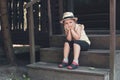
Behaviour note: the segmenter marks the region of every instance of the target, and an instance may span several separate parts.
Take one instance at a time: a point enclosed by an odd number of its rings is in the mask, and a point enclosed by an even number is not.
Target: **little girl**
[[[79,60],[78,60],[80,53],[80,51],[87,50],[88,50],[88,49],[90,45],[90,41],[86,34],[84,29],[84,25],[80,24],[77,24],[77,22],[78,18],[73,16],[75,15],[71,12],[65,12],[63,15],[63,19],[59,22],[64,25],[64,29],[66,37],[66,42],[65,40],[63,52],[64,55],[62,63],[57,66],[60,68],[67,67],[69,69],[74,69],[78,68],[79,64]],[[71,48],[73,48],[73,53],[74,55],[73,60],[71,64],[72,65],[68,65],[68,59],[69,53]]]

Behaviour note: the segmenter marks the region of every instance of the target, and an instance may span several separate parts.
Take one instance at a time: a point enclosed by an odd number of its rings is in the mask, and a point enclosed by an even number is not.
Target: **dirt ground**
[[[26,75],[24,77],[27,76],[27,67],[26,67],[29,63],[30,65],[29,61],[30,60],[25,57],[26,59],[23,58],[23,56],[19,55],[18,54],[19,58],[18,56],[16,62],[17,66],[13,66],[8,64],[8,62],[6,62],[6,60],[1,61],[0,64],[0,80],[29,80],[27,79],[23,79],[23,74],[24,75]]]
[[[24,80],[23,77],[23,75],[27,75],[27,70],[26,66],[17,66],[5,65],[1,65],[0,68],[0,80]]]
[[[8,62],[7,62],[6,57],[4,57],[0,55],[0,80],[30,80],[30,79],[25,79],[25,76],[24,76],[24,79],[23,79],[23,75],[26,75],[27,76],[27,67],[26,67],[28,64],[30,64],[30,56],[25,47],[25,49],[24,48],[20,48],[19,49],[17,48],[17,50],[14,51],[18,52],[18,54],[15,54],[15,57],[16,57],[16,63],[17,63],[17,66],[12,66],[8,64]],[[39,58],[39,52],[38,52],[38,55],[36,55],[36,59],[38,57]],[[3,53],[0,47],[0,54]],[[26,51],[27,53],[25,53]],[[29,78],[28,76],[27,78]],[[38,59],[38,60],[40,60]]]

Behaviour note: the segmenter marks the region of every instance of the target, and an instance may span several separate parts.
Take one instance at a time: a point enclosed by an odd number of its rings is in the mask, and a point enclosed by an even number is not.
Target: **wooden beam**
[[[116,79],[115,74],[116,73],[115,70],[116,64],[115,63],[115,59],[116,51],[115,53],[116,49],[116,0],[110,0],[110,72],[111,70],[110,75],[110,80],[116,80],[115,77]]]
[[[52,20],[51,7],[50,0],[48,0],[48,13],[49,25],[49,34],[51,37],[52,33]]]
[[[35,63],[35,48],[34,35],[34,24],[33,11],[33,7],[31,5],[28,9],[29,18],[28,16],[29,24],[29,37],[30,51],[30,61],[31,63]]]
[[[63,0],[59,0],[59,13],[60,17],[59,22],[62,18],[63,14]],[[61,33],[64,34],[64,28],[62,24],[60,24],[61,29]]]
[[[25,8],[30,8],[28,7],[33,6],[33,4],[37,3],[35,2],[40,2],[40,0],[32,0],[32,1],[27,3],[24,7]]]

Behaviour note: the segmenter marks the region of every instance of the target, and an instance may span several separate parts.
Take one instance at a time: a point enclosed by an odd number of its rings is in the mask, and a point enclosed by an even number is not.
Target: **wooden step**
[[[91,44],[90,48],[93,49],[109,49],[110,41],[110,35],[105,34],[103,35],[99,35],[101,34],[97,35],[88,35],[89,38],[91,42]],[[65,39],[65,36],[63,35],[54,35],[50,37],[50,46],[53,47],[63,47]],[[120,48],[120,44],[119,46],[120,42],[120,35],[117,35],[116,40],[116,47],[119,51]]]
[[[90,66],[94,67],[105,68],[109,68],[109,52],[110,54],[109,50],[100,50],[94,49],[96,50],[91,49],[87,51],[82,51],[80,56],[79,61],[80,66],[87,66],[92,67]],[[62,48],[58,48],[52,47],[50,48],[41,48],[40,51],[40,61],[45,62],[60,63],[62,61],[63,53],[63,49]],[[73,58],[72,51],[71,52],[69,58],[69,62],[71,63]]]
[[[94,34],[99,35],[105,35],[110,34],[110,30],[100,29],[102,28],[98,29],[100,28],[95,29],[94,27],[94,29],[90,29],[86,30],[86,33],[90,35],[96,35]],[[116,33],[117,35],[120,34],[120,30],[116,30]]]
[[[57,66],[58,64],[49,63],[41,62],[37,62],[39,63],[35,63],[33,64],[27,65],[28,69],[28,75],[30,76],[31,80],[109,80],[109,69],[103,69],[88,67],[80,67],[77,69],[73,70],[69,70],[65,68],[58,68]]]

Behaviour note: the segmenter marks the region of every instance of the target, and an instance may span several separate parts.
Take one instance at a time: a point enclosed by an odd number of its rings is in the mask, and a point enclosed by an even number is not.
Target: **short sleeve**
[[[81,30],[84,30],[85,26],[83,24],[79,24]]]

